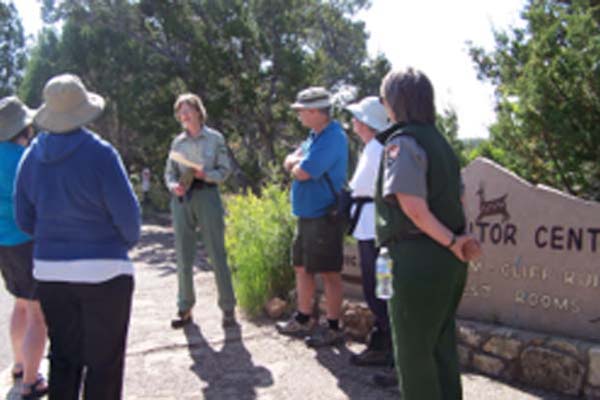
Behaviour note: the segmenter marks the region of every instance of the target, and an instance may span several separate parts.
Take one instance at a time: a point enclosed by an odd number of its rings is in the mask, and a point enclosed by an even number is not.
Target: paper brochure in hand
[[[171,151],[169,154],[169,159],[170,159],[184,166],[195,169],[201,171],[203,170],[203,165],[198,163],[196,163],[187,159],[183,154],[176,151]]]

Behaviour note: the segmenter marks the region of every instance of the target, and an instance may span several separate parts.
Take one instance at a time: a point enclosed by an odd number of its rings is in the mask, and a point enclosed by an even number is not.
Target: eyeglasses
[[[177,110],[176,114],[179,116],[183,115],[187,115],[191,114],[191,113],[196,110],[190,109],[183,109],[179,108],[181,109]]]
[[[380,104],[384,105],[382,104],[384,104],[384,99],[380,94],[378,97]]]

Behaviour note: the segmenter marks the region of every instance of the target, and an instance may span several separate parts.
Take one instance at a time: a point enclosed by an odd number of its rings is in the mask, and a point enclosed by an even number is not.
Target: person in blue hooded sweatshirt
[[[49,399],[77,399],[82,385],[85,399],[121,399],[125,349],[133,289],[133,266],[127,254],[140,238],[140,209],[119,154],[109,143],[84,127],[102,114],[105,102],[102,97],[88,91],[77,76],[66,74],[51,78],[43,89],[44,103],[33,120],[42,130],[23,156],[15,182],[15,215],[19,227],[34,238],[34,275],[39,285],[38,290],[43,312],[47,322],[50,347]]]

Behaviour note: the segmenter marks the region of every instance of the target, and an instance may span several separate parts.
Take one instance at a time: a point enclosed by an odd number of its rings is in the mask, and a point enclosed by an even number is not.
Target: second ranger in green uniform
[[[387,307],[391,321],[395,356],[403,400],[418,400],[461,399],[462,395],[455,338],[455,313],[462,295],[468,269],[462,251],[462,245],[471,238],[464,234],[465,219],[460,198],[460,167],[452,148],[435,127],[435,111],[432,85],[424,74],[410,68],[404,71],[390,72],[384,79],[381,86],[381,95],[388,115],[395,125],[379,137],[385,145],[375,198],[376,210],[377,240],[381,246],[387,247],[393,262],[392,270],[394,294]]]

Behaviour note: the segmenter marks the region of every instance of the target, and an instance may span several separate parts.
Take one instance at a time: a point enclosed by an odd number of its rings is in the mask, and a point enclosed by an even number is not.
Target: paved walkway
[[[383,390],[370,385],[370,375],[379,369],[351,367],[347,362],[350,352],[363,350],[363,344],[350,343],[340,348],[317,350],[309,349],[300,341],[280,336],[274,331],[273,322],[268,320],[250,321],[238,312],[239,327],[225,330],[220,326],[221,314],[216,304],[216,296],[212,273],[206,264],[201,264],[196,272],[195,277],[198,298],[194,313],[195,324],[182,331],[170,330],[169,322],[175,311],[176,284],[174,267],[175,263],[171,228],[155,225],[145,225],[142,241],[132,254],[136,267],[136,286],[127,354],[125,384],[125,399],[136,400],[198,399],[219,400],[271,399],[275,400],[350,399],[399,399],[399,393],[396,389]],[[463,374],[465,400],[496,399],[525,400],[535,399],[560,400],[564,397],[518,388],[477,375]],[[17,399],[18,387],[11,387],[9,369],[0,373],[0,399]]]

